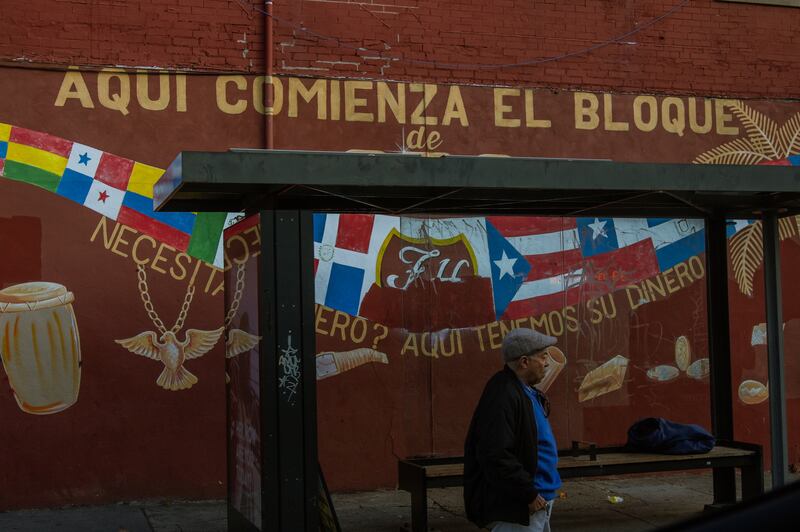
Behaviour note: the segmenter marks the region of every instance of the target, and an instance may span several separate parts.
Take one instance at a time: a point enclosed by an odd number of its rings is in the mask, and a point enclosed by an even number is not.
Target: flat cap
[[[511,361],[553,345],[557,344],[557,338],[537,332],[529,328],[517,328],[509,332],[504,338],[502,344],[502,348],[503,358],[505,362]]]

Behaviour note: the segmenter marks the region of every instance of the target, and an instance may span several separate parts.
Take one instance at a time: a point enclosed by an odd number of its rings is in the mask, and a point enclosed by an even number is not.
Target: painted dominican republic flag
[[[385,237],[393,229],[399,228],[400,218],[375,215],[347,214],[314,214],[315,299],[317,303],[346,312],[354,316],[359,314],[360,305],[367,291],[375,281],[376,258]]]
[[[0,123],[0,175],[10,179],[26,182],[54,193],[89,208],[106,217],[134,228],[196,258],[222,266],[222,232],[227,213],[183,213],[177,212],[161,213],[153,211],[153,186],[163,173],[162,169],[154,167],[48,134]]]

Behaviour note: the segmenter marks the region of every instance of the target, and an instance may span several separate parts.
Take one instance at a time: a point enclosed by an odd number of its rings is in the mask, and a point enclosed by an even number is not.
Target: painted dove
[[[226,345],[226,358],[232,358],[237,355],[250,350],[256,346],[261,338],[260,336],[253,335],[239,329],[231,329],[228,335]]]
[[[173,391],[187,389],[197,383],[197,377],[183,367],[184,361],[199,358],[213,348],[222,335],[224,328],[220,328],[212,331],[204,331],[192,329],[187,330],[184,342],[180,342],[172,331],[165,332],[159,341],[154,331],[143,332],[135,337],[114,341],[132,352],[162,362],[165,366],[156,383],[164,389]]]

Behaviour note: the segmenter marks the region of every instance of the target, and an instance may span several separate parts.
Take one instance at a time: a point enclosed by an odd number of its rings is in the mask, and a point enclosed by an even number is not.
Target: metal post
[[[727,237],[726,218],[719,215],[711,215],[705,219],[706,241],[707,296],[708,329],[710,368],[710,393],[712,432],[719,440],[733,440],[732,383],[728,290]],[[714,506],[736,502],[735,468],[715,468],[713,472]]]
[[[318,453],[317,426],[316,365],[316,327],[314,261],[314,232],[312,211],[297,211],[300,224],[299,228],[300,266],[298,272],[300,276],[300,297],[303,338],[302,365],[304,455],[304,467],[306,510],[306,530],[319,531],[320,489],[322,483]]]
[[[766,212],[763,221],[763,239],[766,321],[768,352],[769,395],[771,438],[771,467],[773,488],[783,486],[786,480],[788,459],[787,426],[785,403],[785,388],[783,374],[784,363],[782,303],[780,263],[780,249],[777,212]]]
[[[303,530],[317,530],[319,526],[315,359],[313,257],[313,225],[311,212],[292,210],[288,211],[262,211],[262,288],[260,304],[264,339],[268,351],[262,373],[264,401],[273,403],[275,408],[265,408],[262,424],[265,428],[263,476],[264,498],[263,530],[269,532],[283,532]]]
[[[262,515],[261,531],[270,532],[280,532],[280,521],[277,517],[280,513],[280,457],[278,439],[280,432],[278,412],[278,384],[275,372],[277,361],[275,346],[276,324],[276,277],[275,222],[274,211],[260,211],[260,247],[261,255],[259,277],[259,303],[261,372],[260,380],[262,419],[261,417],[262,437],[261,463]]]

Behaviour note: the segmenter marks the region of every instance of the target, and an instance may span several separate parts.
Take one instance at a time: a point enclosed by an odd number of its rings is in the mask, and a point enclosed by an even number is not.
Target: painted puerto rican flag
[[[704,251],[704,233],[702,220],[683,219],[607,218],[492,217],[488,219],[525,258],[531,265],[530,271],[504,313],[507,318],[536,315],[606,294],[651,277]]]

